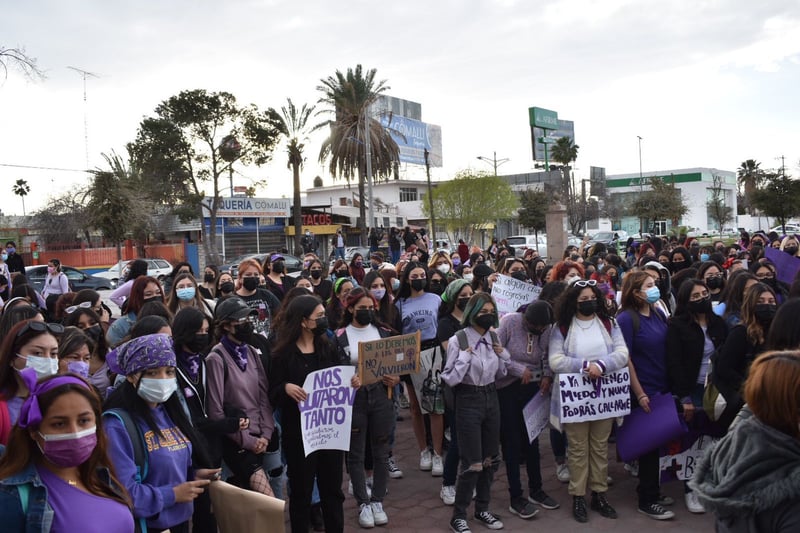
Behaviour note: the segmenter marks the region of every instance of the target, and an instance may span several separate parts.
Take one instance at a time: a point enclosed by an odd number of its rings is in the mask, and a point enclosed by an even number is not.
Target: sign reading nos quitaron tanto
[[[347,365],[330,367],[307,374],[303,387],[308,397],[297,405],[301,415],[301,431],[306,456],[315,451],[323,449],[349,450],[350,444],[352,413],[352,407],[357,389],[351,387],[351,379],[355,372],[355,367]]]
[[[289,199],[279,198],[259,198],[237,197],[223,197],[219,199],[219,204],[217,212],[217,217],[226,218],[251,218],[265,217],[286,218],[290,216],[290,209],[291,203]],[[210,217],[209,207],[212,201],[212,197],[206,197],[203,203],[203,213],[204,217]]]
[[[359,377],[363,385],[367,385],[381,381],[383,375],[397,375],[414,374],[419,371],[420,357],[420,332],[418,331],[412,334],[400,335],[367,342],[360,342],[358,348],[359,352]]]

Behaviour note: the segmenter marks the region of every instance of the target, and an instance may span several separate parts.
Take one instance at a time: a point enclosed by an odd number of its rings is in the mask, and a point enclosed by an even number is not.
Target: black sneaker
[[[466,519],[459,518],[455,518],[450,521],[450,529],[455,533],[472,533],[467,523]]]
[[[487,511],[481,511],[475,513],[474,518],[479,522],[489,529],[496,530],[503,529],[504,526],[497,516]]]
[[[576,521],[583,523],[588,522],[588,513],[584,496],[573,496],[573,515]]]
[[[550,510],[557,509],[561,506],[555,500],[542,490],[537,491],[539,492],[532,494],[528,497],[528,501],[545,509]]]
[[[655,520],[667,520],[675,517],[674,512],[666,509],[657,503],[649,503],[651,504],[639,505],[638,510],[641,513]]]
[[[520,497],[513,500],[509,507],[509,512],[518,516],[524,519],[528,519],[534,517],[538,513],[538,509],[531,503]]]
[[[675,504],[675,500],[672,497],[664,495],[659,495],[658,500],[657,498],[657,503],[662,506],[671,506]]]
[[[593,492],[590,506],[592,510],[599,512],[604,518],[615,519],[617,518],[617,514],[613,507],[607,501],[604,493]]]

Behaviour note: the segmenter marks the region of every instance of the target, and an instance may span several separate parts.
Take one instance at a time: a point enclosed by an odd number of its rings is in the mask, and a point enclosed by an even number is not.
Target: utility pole
[[[424,150],[425,165],[426,169],[427,183],[429,205],[431,226],[431,232],[435,244],[436,238],[434,207],[431,184],[430,171],[429,152],[426,147]]]
[[[88,131],[88,115],[87,92],[87,87],[86,83],[87,77],[99,78],[99,75],[69,65],[68,68],[77,72],[83,77],[83,90],[84,112],[84,132],[85,154],[85,161],[86,169],[89,170],[89,162]]]

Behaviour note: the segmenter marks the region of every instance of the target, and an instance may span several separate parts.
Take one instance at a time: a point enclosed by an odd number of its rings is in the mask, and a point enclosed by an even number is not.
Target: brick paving
[[[571,512],[571,498],[567,492],[567,484],[561,483],[555,478],[555,464],[548,438],[540,440],[544,490],[562,505],[559,509],[549,511],[541,509],[535,517],[529,520],[520,519],[508,512],[509,498],[504,464],[499,468],[492,487],[492,501],[489,508],[503,520],[505,531],[576,531],[588,533],[610,531],[621,533],[646,531],[697,532],[714,531],[713,516],[709,514],[695,515],[688,512],[684,504],[682,482],[665,483],[661,493],[675,498],[676,504],[669,508],[677,514],[672,520],[658,521],[648,518],[637,511],[636,487],[638,481],[624,470],[622,463],[611,461],[608,472],[614,481],[608,492],[608,498],[619,514],[618,520],[609,520],[590,510],[589,523],[581,524],[573,520]],[[389,518],[389,525],[374,528],[375,532],[385,529],[400,533],[431,532],[448,531],[452,508],[443,504],[439,496],[441,478],[432,478],[431,473],[418,470],[419,457],[408,411],[400,410],[405,420],[398,422],[394,452],[395,458],[405,476],[401,479],[390,479],[383,507]],[[359,531],[357,507],[354,498],[347,493],[347,476],[345,472],[345,530],[349,532]],[[469,523],[474,533],[488,530],[470,518]],[[609,457],[614,458],[616,454],[613,443],[609,449]],[[522,467],[522,486],[527,487],[525,471]],[[287,508],[286,517],[287,532],[289,529]]]

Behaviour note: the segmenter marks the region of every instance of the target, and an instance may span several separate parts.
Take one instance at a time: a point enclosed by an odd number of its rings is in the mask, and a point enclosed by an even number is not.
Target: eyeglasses
[[[71,314],[79,309],[86,309],[91,308],[91,302],[87,301],[79,304],[68,307],[65,309],[65,313],[70,314]]]
[[[764,272],[760,273],[756,273],[756,277],[759,279],[772,279],[775,277],[774,273],[770,272]]]
[[[597,285],[597,281],[592,279],[588,280],[581,280],[574,282],[574,285],[581,288],[590,287],[594,287]]]
[[[57,323],[47,323],[39,321],[29,321],[15,336],[20,337],[31,330],[35,332],[42,333],[49,331],[51,334],[58,335],[62,334],[64,331],[64,326]]]

